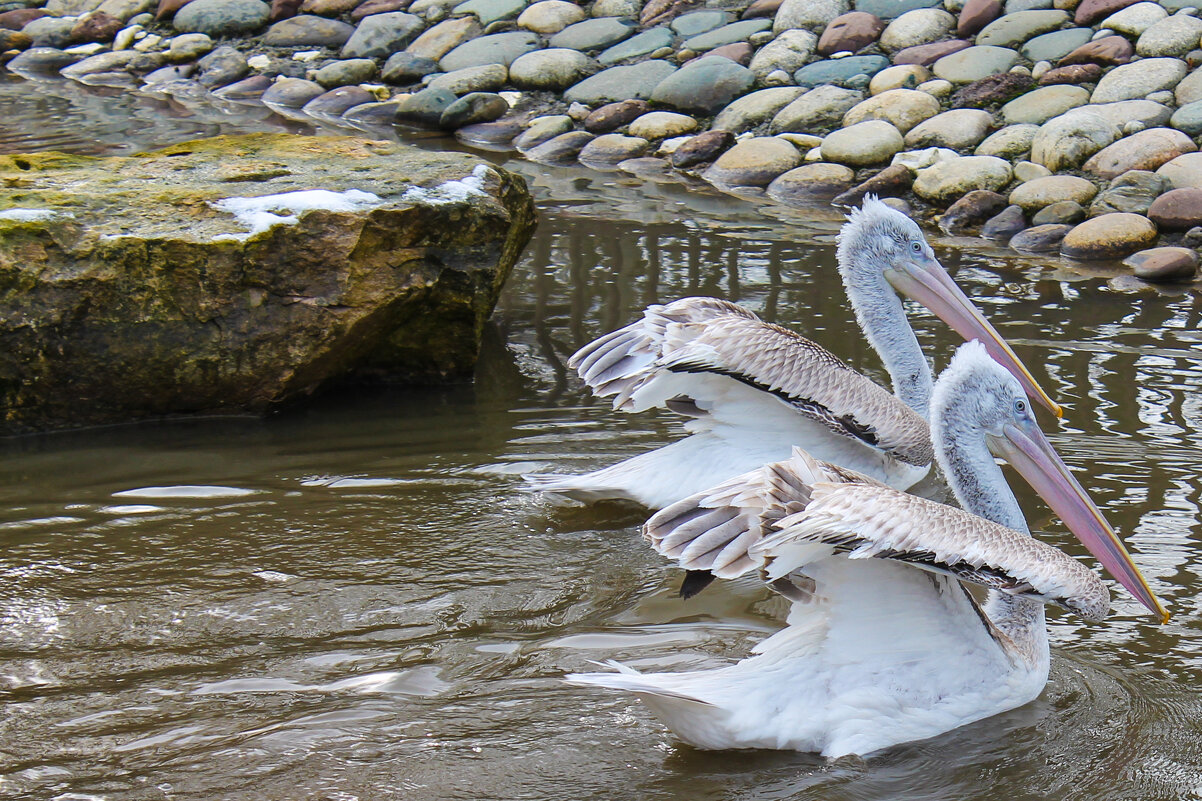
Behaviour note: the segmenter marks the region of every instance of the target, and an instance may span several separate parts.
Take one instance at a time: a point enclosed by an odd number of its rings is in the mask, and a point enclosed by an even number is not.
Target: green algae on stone
[[[338,381],[372,378],[425,382],[469,374],[486,320],[533,227],[533,204],[522,180],[467,155],[425,152],[393,143],[354,138],[261,134],[198,140],[135,156],[102,158],[45,153],[0,156],[0,332],[0,431],[11,433],[193,413],[261,413]],[[264,225],[257,233],[218,205],[220,201],[318,189],[378,199],[348,212],[316,207],[296,214],[293,224]]]

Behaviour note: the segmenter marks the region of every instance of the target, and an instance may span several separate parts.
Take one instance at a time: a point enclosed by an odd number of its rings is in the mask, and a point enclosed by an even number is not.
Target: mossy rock
[[[371,378],[426,383],[471,374],[484,326],[505,280],[534,229],[534,208],[523,179],[468,155],[425,152],[398,144],[357,138],[255,134],[192,141],[135,156],[100,158],[51,153],[0,155],[0,429],[13,433],[186,414],[262,413],[337,381]],[[220,201],[318,189],[373,194],[376,199],[346,210],[311,208],[258,232],[219,206]]]

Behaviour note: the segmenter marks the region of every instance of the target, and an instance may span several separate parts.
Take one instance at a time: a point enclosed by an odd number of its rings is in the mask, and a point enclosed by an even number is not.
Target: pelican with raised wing
[[[857,471],[904,490],[927,474],[933,456],[927,419],[933,374],[907,321],[899,292],[923,304],[967,339],[978,338],[1019,380],[1030,394],[1059,416],[1060,408],[1043,392],[1013,351],[945,272],[915,222],[871,196],[850,217],[838,236],[839,269],[858,321],[892,378],[892,394],[803,336],[764,321],[739,305],[712,298],[693,297],[647,308],[642,319],[596,340],[577,351],[569,362],[598,397],[613,397],[614,408],[632,413],[662,407],[691,418],[685,424],[689,437],[586,475],[528,475],[534,489],[583,502],[625,498],[657,509],[763,464],[787,458],[793,446],[800,446],[819,458]]]
[[[770,748],[818,752],[831,757],[867,754],[898,743],[926,738],[1030,702],[1043,690],[1050,666],[1044,604],[1058,604],[1092,621],[1102,618],[1110,607],[1107,588],[1095,574],[1064,553],[1031,537],[1020,508],[993,456],[1003,457],[1024,476],[1090,551],[1148,608],[1167,617],[1116,535],[1038,429],[1018,380],[992,360],[980,343],[964,344],[933,390],[934,454],[964,510],[903,493],[796,452],[788,461],[767,465],[664,510],[649,520],[644,532],[659,550],[689,567],[734,576],[758,568],[764,581],[793,600],[786,627],[759,644],[754,655],[728,667],[705,671],[642,674],[616,664],[619,672],[570,675],[572,683],[632,691],[683,740],[703,749]],[[987,588],[981,604],[966,589],[967,583]]]

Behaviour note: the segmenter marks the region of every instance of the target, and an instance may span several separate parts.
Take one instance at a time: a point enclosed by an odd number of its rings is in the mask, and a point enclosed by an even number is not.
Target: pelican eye
[[[1025,400],[1019,399],[1015,401],[1014,406],[1015,411],[1019,414],[1025,414],[1027,410],[1027,405]]]
[[[922,252],[922,244],[916,240],[911,243],[911,249],[914,253],[919,254]]]

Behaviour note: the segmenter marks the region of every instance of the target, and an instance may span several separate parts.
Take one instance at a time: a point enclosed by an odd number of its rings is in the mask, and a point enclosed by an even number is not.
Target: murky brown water
[[[835,219],[615,175],[513,163],[541,198],[541,227],[504,295],[474,385],[336,397],[271,421],[221,420],[104,429],[0,442],[0,798],[137,799],[1170,799],[1202,797],[1202,550],[1198,543],[1202,462],[1202,299],[1190,294],[1131,297],[1109,291],[1105,284],[980,247],[936,250],[1070,412],[1051,438],[1134,549],[1175,619],[1158,628],[1123,594],[1106,624],[1090,626],[1052,610],[1053,680],[1039,701],[1011,713],[864,760],[825,761],[789,752],[706,753],[681,746],[632,698],[564,686],[558,677],[607,657],[665,670],[724,664],[779,626],[780,603],[756,588],[721,585],[684,604],[673,596],[678,575],[634,535],[642,516],[630,509],[552,510],[520,491],[518,473],[536,469],[587,470],[673,437],[666,419],[615,414],[585,394],[563,365],[575,346],[626,321],[647,303],[700,292],[731,298],[818,339],[856,366],[881,377],[875,358],[856,334],[832,264]],[[250,109],[188,108],[59,83],[0,85],[6,115],[0,148],[58,147],[83,152],[124,152],[211,133],[298,126]],[[955,341],[930,315],[914,315],[921,340],[942,366]],[[1080,554],[1027,493],[1033,527]]]

